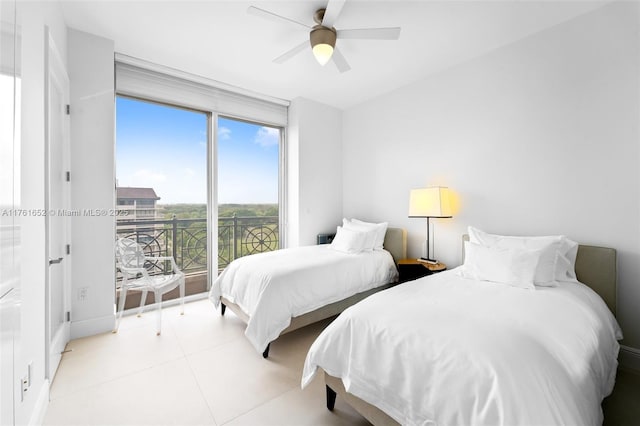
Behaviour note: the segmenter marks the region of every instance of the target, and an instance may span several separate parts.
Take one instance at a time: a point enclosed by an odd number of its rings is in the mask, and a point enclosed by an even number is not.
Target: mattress
[[[451,270],[410,282],[373,295],[346,310],[322,332],[309,350],[303,371],[302,386],[309,385],[319,368],[342,380],[348,392],[379,408],[401,424],[414,425],[472,424],[477,425],[548,425],[561,424],[598,425],[602,423],[601,400],[613,390],[621,332],[616,320],[598,295],[582,283],[559,283],[557,287],[542,287],[532,291],[489,282],[471,280],[460,277],[457,270]]]
[[[234,260],[220,275],[213,284],[208,296],[217,308],[222,297],[237,305],[250,317],[245,334],[257,351],[262,352],[290,323],[292,317],[296,317],[353,295],[397,280],[398,273],[391,254],[385,250],[376,250],[350,254],[331,249],[330,244],[286,249],[248,256]]]

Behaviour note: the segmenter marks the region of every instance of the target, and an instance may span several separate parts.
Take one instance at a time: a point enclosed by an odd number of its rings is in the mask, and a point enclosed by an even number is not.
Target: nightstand
[[[397,265],[399,273],[399,282],[402,283],[407,281],[416,279],[446,270],[446,265],[440,262],[438,264],[434,265],[421,262],[415,259],[403,259],[398,261]]]

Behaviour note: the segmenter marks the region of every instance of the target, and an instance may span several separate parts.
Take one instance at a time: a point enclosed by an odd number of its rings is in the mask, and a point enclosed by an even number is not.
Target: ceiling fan
[[[346,0],[329,0],[326,8],[318,9],[314,14],[313,19],[317,25],[310,26],[290,18],[279,15],[269,11],[252,6],[248,8],[247,12],[254,15],[280,22],[284,22],[309,31],[309,41],[305,41],[294,47],[280,56],[274,59],[274,63],[283,63],[310,47],[317,61],[324,66],[331,58],[341,73],[350,70],[349,64],[336,46],[336,39],[398,40],[400,33],[401,27],[353,29],[335,30],[334,25],[341,12]]]

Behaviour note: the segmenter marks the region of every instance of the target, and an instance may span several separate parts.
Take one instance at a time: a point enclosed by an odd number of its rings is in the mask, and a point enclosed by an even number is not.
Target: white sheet
[[[208,296],[217,308],[221,296],[236,304],[250,317],[245,334],[259,353],[288,326],[293,316],[298,316],[337,301],[396,280],[398,273],[391,254],[385,250],[379,250],[350,254],[339,252],[331,249],[328,244],[279,250],[243,257],[235,260],[224,270],[213,284]]]
[[[530,291],[504,285],[464,279],[451,270],[400,285],[372,296],[346,310],[322,332],[310,349],[304,366],[302,386],[307,386],[320,367],[333,376],[342,378],[347,391],[376,406],[404,425],[601,425],[603,418],[600,401],[613,390],[621,332],[615,319],[599,296],[586,286],[579,283],[559,283],[557,287],[543,287]]]

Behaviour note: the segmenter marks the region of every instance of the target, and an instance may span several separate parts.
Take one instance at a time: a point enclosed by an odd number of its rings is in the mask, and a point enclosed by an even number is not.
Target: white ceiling
[[[332,62],[321,68],[308,49],[281,66],[271,60],[307,39],[309,34],[298,27],[268,20],[246,13],[248,6],[254,5],[311,25],[314,11],[327,5],[325,0],[273,1],[151,1],[61,1],[61,5],[66,23],[70,27],[114,40],[117,52],[264,94],[289,100],[300,96],[340,108],[347,108],[545,29],[603,5],[607,1],[523,1],[519,0],[497,1],[382,1],[348,0],[335,24],[336,29],[398,26],[403,27],[398,41],[338,40],[337,45],[351,65],[351,71],[340,74]]]

